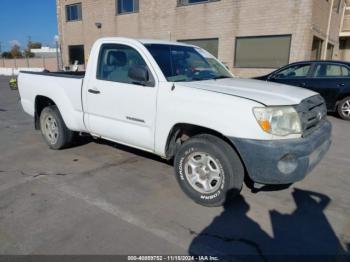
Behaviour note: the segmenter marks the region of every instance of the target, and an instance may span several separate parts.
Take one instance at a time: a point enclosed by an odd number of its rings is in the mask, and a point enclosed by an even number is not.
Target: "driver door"
[[[314,67],[312,63],[304,63],[302,64],[292,65],[279,71],[270,78],[269,81],[285,84],[300,87],[309,89],[311,84],[313,67]]]
[[[96,75],[89,80],[86,96],[87,106],[86,104],[87,125],[90,132],[95,135],[99,136],[125,144],[150,151],[154,151],[154,141],[156,110],[157,89],[154,79],[146,61],[136,49],[130,46],[118,44],[105,44],[101,46]],[[129,77],[128,71],[134,66],[143,66],[149,71],[149,83],[142,85]]]

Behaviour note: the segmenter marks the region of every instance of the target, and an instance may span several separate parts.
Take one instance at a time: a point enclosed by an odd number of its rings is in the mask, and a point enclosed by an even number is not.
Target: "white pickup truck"
[[[18,84],[22,105],[25,111],[35,118],[35,128],[40,129],[45,140],[51,149],[62,149],[70,145],[75,133],[88,133],[94,136],[151,152],[169,160],[174,159],[176,177],[183,191],[197,203],[207,206],[220,206],[241,190],[245,176],[258,185],[279,184],[290,184],[303,179],[306,175],[324,156],[331,144],[331,125],[326,116],[327,110],[323,99],[316,93],[305,89],[260,81],[236,78],[228,71],[224,65],[206,51],[198,47],[179,43],[154,40],[139,40],[124,38],[104,38],[97,41],[92,49],[86,73],[43,73],[21,72],[18,79]]]

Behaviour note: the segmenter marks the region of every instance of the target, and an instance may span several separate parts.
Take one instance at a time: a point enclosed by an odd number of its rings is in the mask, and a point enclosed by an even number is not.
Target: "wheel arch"
[[[230,145],[233,149],[238,155],[242,162],[245,169],[244,162],[238,150],[232,141],[220,132],[216,130],[197,125],[185,123],[176,123],[172,128],[168,136],[165,149],[166,159],[170,160],[174,157],[178,149],[181,145],[183,143],[190,138],[197,135],[203,134],[207,134],[212,135],[221,139]]]
[[[340,102],[347,97],[350,97],[350,90],[349,92],[343,93],[340,94],[337,99],[336,106],[336,110],[338,107]]]
[[[50,98],[46,96],[38,95],[35,99],[35,112],[34,119],[35,129],[38,130],[40,129],[40,116],[43,109],[49,106],[52,106],[57,104]]]

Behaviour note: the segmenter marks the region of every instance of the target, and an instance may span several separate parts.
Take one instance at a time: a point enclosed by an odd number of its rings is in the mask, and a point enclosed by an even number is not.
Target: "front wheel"
[[[69,146],[73,140],[74,132],[68,129],[64,122],[62,117],[57,107],[55,106],[50,106],[43,109],[40,116],[40,126],[42,135],[44,139],[50,148],[54,150],[57,150],[65,148]]]
[[[339,102],[338,107],[338,113],[339,115],[342,119],[350,121],[350,97],[347,97],[345,98]]]
[[[243,185],[244,173],[244,169],[241,160],[233,148],[223,140],[211,135],[200,135],[190,139],[183,144],[178,151],[175,157],[175,169],[176,177],[183,191],[198,204],[209,207],[220,206],[228,202],[231,198],[239,193]]]

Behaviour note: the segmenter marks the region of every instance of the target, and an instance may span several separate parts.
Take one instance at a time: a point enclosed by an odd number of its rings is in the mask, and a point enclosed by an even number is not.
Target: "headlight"
[[[281,136],[286,136],[292,134],[301,134],[302,130],[299,116],[295,109],[291,106],[283,106],[279,107],[274,107],[254,108],[253,111],[256,119],[261,128],[266,132],[274,135]]]

